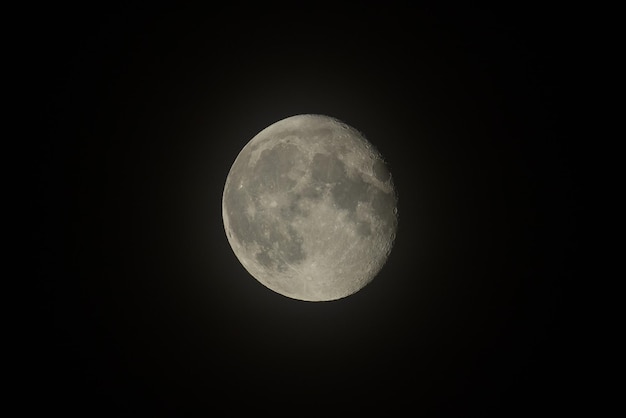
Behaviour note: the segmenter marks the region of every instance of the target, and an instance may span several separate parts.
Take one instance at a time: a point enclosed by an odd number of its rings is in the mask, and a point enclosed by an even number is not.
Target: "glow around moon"
[[[320,115],[297,115],[277,122],[260,132],[245,146],[237,157],[227,177],[222,200],[223,221],[228,240],[236,256],[246,270],[261,283],[273,291],[291,298],[308,301],[325,301],[343,298],[360,290],[374,278],[383,266],[392,248],[397,228],[396,195],[391,176],[380,154],[359,132],[336,119]]]

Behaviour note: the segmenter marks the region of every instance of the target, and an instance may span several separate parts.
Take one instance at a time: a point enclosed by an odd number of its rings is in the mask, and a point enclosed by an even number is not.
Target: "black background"
[[[37,156],[35,200],[38,291],[44,296],[35,308],[38,326],[30,353],[32,405],[77,416],[204,416],[223,407],[293,415],[329,411],[404,411],[452,415],[558,413],[575,404],[570,397],[578,376],[569,351],[566,294],[574,275],[572,257],[576,244],[576,188],[573,176],[573,141],[562,126],[568,125],[570,28],[562,11],[539,9],[444,9],[367,5],[348,7],[306,4],[281,7],[207,4],[198,7],[56,6],[37,11],[31,23],[32,84],[36,86],[40,134],[30,144]],[[241,149],[258,131],[283,118],[304,112],[334,116],[363,132],[388,161],[399,195],[399,229],[394,250],[378,278],[357,294],[336,302],[308,303],[287,299],[261,286],[241,267],[228,244],[221,220],[221,197],[228,170]]]

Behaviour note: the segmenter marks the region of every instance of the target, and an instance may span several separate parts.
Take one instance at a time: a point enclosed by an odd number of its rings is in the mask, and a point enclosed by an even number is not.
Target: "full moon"
[[[340,299],[355,293],[371,282],[385,264],[394,243],[397,227],[397,199],[391,175],[381,155],[361,133],[337,119],[321,115],[297,115],[278,121],[258,133],[241,151],[235,160],[226,179],[222,202],[224,228],[229,242],[237,258],[246,270],[264,286],[284,296],[302,301],[327,301]]]

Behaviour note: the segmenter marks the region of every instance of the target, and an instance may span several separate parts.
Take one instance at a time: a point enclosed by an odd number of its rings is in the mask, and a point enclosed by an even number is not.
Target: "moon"
[[[334,118],[322,115],[307,114],[288,117],[267,127],[250,140],[236,158],[228,174],[223,192],[222,209],[224,228],[233,252],[246,270],[264,286],[286,297],[304,301],[328,301],[340,299],[356,293],[373,280],[385,263],[393,247],[397,229],[397,197],[390,172],[381,155],[359,131]]]

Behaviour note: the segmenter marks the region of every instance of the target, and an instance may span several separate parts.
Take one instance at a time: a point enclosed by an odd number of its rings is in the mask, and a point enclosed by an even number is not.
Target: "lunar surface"
[[[267,288],[290,298],[307,301],[326,301],[339,299],[357,292],[369,283],[383,267],[393,246],[397,227],[396,195],[390,173],[378,151],[356,130],[336,119],[320,115],[297,115],[277,122],[258,133],[239,153],[227,177],[222,200],[223,221],[228,240],[236,256],[246,270]]]

